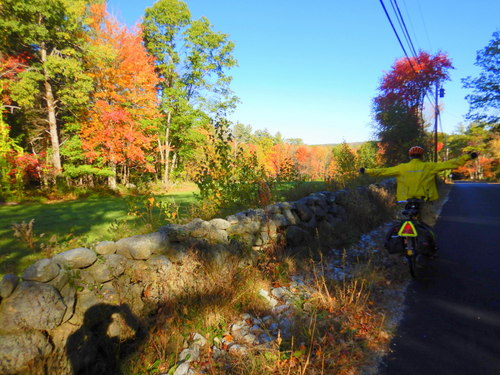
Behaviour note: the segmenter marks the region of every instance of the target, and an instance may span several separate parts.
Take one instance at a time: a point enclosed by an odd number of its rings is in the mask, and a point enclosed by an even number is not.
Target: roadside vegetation
[[[500,143],[498,109],[498,56],[500,35],[497,31],[488,45],[478,52],[479,77],[465,77],[464,86],[472,90],[468,120],[453,134],[439,133],[436,146],[423,98],[434,95],[435,86],[448,80],[452,56],[422,52],[416,57],[398,59],[382,78],[373,107],[376,140],[360,143],[316,146],[227,120],[239,100],[231,88],[231,69],[237,65],[230,35],[217,31],[207,18],[193,19],[186,3],[180,0],[159,0],[145,10],[142,25],[135,31],[123,26],[107,11],[106,2],[90,0],[35,1],[3,0],[0,9],[0,254],[0,274],[18,273],[36,260],[68,249],[153,231],[168,223],[185,223],[194,218],[210,219],[282,201],[294,201],[315,191],[351,188],[374,181],[365,176],[359,180],[357,169],[390,166],[404,160],[409,147],[418,144],[426,148],[428,161],[437,147],[437,160],[448,160],[469,151],[479,152],[478,158],[455,172],[455,177],[494,182],[500,178]],[[387,347],[390,336],[386,290],[405,286],[399,266],[378,252],[377,241],[353,259],[349,245],[333,258],[326,254],[290,254],[280,243],[267,250],[255,264],[240,267],[229,263],[222,269],[212,269],[194,250],[183,264],[176,265],[180,283],[174,300],[167,300],[149,325],[150,335],[140,351],[122,365],[129,375],[173,374],[184,340],[196,331],[210,342],[195,365],[209,374],[357,374]],[[250,356],[223,358],[214,363],[212,351],[230,339],[229,324],[244,312],[260,315],[270,313],[257,292],[266,286],[289,285],[293,275],[308,275],[309,296],[297,303],[292,339],[278,338],[267,347],[251,350]],[[344,259],[353,271],[341,280],[328,280],[321,271],[332,262]],[[341,235],[354,246],[365,223],[361,220],[355,229],[344,224]],[[349,213],[365,217],[353,198]]]

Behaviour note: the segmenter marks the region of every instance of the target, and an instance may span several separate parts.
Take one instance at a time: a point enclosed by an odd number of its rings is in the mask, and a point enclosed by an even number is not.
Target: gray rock
[[[343,206],[344,205],[345,205],[348,198],[349,192],[346,190],[340,190],[336,192],[335,193],[335,199],[336,203]]]
[[[166,231],[161,231],[142,235],[138,235],[122,239],[116,242],[118,254],[127,255],[121,252],[128,252],[133,259],[144,260],[148,259],[153,254],[160,254],[168,250],[169,244],[169,238]]]
[[[52,258],[55,262],[60,264],[69,268],[76,269],[85,268],[93,264],[97,260],[97,256],[95,252],[89,249],[85,248],[76,248],[56,255]]]
[[[290,310],[291,306],[288,304],[284,304],[282,305],[276,306],[272,309],[273,313],[277,314],[281,314],[289,310]]]
[[[251,345],[255,345],[259,343],[259,340],[257,336],[252,333],[246,333],[242,338],[242,340],[246,343]]]
[[[154,255],[145,262],[152,267],[155,271],[163,273],[166,273],[171,266],[172,266],[172,262],[164,255]]]
[[[70,278],[71,271],[70,270],[60,269],[60,271],[58,275],[53,279],[46,283],[53,286],[59,291],[61,291],[68,283],[72,282],[71,277]]]
[[[271,294],[275,297],[279,299],[280,299],[284,297],[289,293],[287,289],[283,287],[277,287],[279,288],[274,288],[271,290]]]
[[[262,246],[268,244],[270,241],[270,237],[268,233],[266,232],[260,232],[257,236],[256,234],[254,245],[258,246]]]
[[[306,244],[310,242],[311,240],[311,235],[305,230],[297,226],[289,226],[286,231],[286,241],[289,246],[298,246]]]
[[[42,332],[35,331],[12,334],[0,335],[0,374],[16,374],[25,369],[30,362],[37,358],[49,355],[53,348],[48,339]]]
[[[127,260],[125,257],[118,254],[106,254],[108,255],[104,255],[104,258],[106,263],[109,267],[113,276],[118,277],[124,273]]]
[[[103,255],[112,254],[116,253],[117,249],[117,246],[115,242],[111,241],[100,241],[95,247],[95,252],[98,254]]]
[[[169,224],[160,228],[158,231],[166,234],[170,241],[178,241],[176,242],[185,241],[189,236],[189,232],[186,226],[177,224]]]
[[[232,235],[237,234],[235,235],[244,234],[252,234],[260,231],[263,226],[262,222],[258,221],[253,221],[247,218],[244,220],[242,220],[237,223],[230,226],[227,230],[228,235]]]
[[[226,230],[222,230],[214,229],[209,232],[208,235],[209,242],[219,244],[228,244],[229,242],[229,238],[228,234]]]
[[[259,291],[259,295],[263,297],[270,305],[272,307],[276,306],[278,303],[278,301],[276,299],[269,295],[269,294],[266,290],[262,289],[260,290]]]
[[[111,280],[119,276],[124,273],[125,269],[125,265],[127,260],[123,255],[115,254],[106,254],[85,271],[89,272],[96,282],[103,283]]]
[[[193,345],[190,347],[185,349],[181,352],[179,356],[179,360],[186,362],[191,362],[196,361],[199,359],[200,355],[200,349],[199,345]]]
[[[278,228],[286,227],[286,226],[290,225],[290,223],[286,217],[282,214],[276,214],[271,217],[270,220],[275,223]]]
[[[197,345],[201,346],[199,347],[204,347],[207,343],[207,341],[205,337],[198,333],[195,333],[190,340],[192,344]]]
[[[268,343],[273,341],[274,339],[269,336],[268,334],[264,333],[259,335],[259,341],[263,343]]]
[[[102,303],[113,305],[118,305],[120,302],[120,295],[113,284],[113,282],[109,282],[104,284],[103,285],[99,292],[99,298]]]
[[[5,274],[0,282],[0,297],[2,298],[6,298],[10,296],[17,286],[19,282],[19,279],[17,275],[11,274]]]
[[[75,309],[73,316],[69,319],[69,323],[76,325],[80,325],[83,323],[84,317],[86,311],[93,306],[98,304],[101,302],[94,293],[86,290],[85,291],[77,294]]]
[[[218,230],[225,230],[231,226],[231,223],[226,220],[220,218],[216,218],[209,221],[210,226]]]
[[[86,269],[80,269],[76,270],[70,270],[70,276],[71,284],[79,290],[86,289],[93,289],[97,283],[91,273]]]
[[[62,322],[63,323],[67,322],[73,315],[74,313],[76,301],[76,290],[73,286],[67,285],[60,291],[60,293],[62,298],[67,307],[66,311],[63,317]]]
[[[296,206],[297,213],[300,219],[305,222],[309,221],[312,217],[312,213],[311,209],[304,203],[302,202],[298,202],[297,201]]]
[[[3,300],[0,306],[0,329],[5,332],[18,332],[26,329],[49,330],[61,324],[62,320],[67,308],[60,294],[57,289],[50,285],[42,283],[30,281],[25,281],[20,283],[11,296]]]
[[[291,211],[292,210],[288,208],[284,208],[282,211],[283,216],[284,216],[289,224],[294,225],[298,224],[300,222],[300,218]]]
[[[326,217],[327,213],[323,206],[312,206],[311,209],[313,213],[313,214],[316,218],[317,219],[323,219]]]
[[[123,256],[128,259],[133,259],[131,255],[128,247],[117,247],[116,254]]]
[[[189,363],[181,363],[177,368],[174,373],[173,375],[194,375],[195,373],[190,367]]]
[[[314,193],[309,196],[308,199],[308,204],[312,206],[318,206],[323,207],[323,208],[327,206],[327,201],[325,195],[324,195],[320,192],[316,193]]]
[[[270,205],[266,206],[264,210],[266,214],[271,216],[275,214],[279,214],[281,211],[280,206],[276,204],[272,205]]]
[[[186,228],[189,232],[191,237],[198,238],[206,237],[208,233],[209,233],[211,229],[211,225],[207,222],[201,219],[196,219],[185,225]]]
[[[97,283],[103,283],[109,281],[113,279],[113,276],[110,269],[108,264],[101,260],[99,260],[96,262],[86,270],[92,277]]]
[[[50,259],[45,258],[37,261],[32,265],[25,269],[22,275],[22,278],[27,281],[47,282],[54,279],[58,275],[60,270],[60,266],[55,262]]]

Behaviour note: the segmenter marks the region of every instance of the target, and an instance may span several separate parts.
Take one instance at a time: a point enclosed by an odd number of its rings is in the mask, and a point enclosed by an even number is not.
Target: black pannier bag
[[[418,234],[417,240],[419,240],[417,244],[419,252],[425,255],[433,255],[436,251],[436,246],[435,237],[433,232],[431,228],[424,224],[418,223],[416,227]]]
[[[399,230],[403,222],[397,223],[392,226],[388,231],[386,235],[384,246],[389,253],[390,254],[401,254],[405,252],[404,245],[404,241],[402,237],[398,236]]]
[[[434,254],[436,250],[435,242],[435,238],[431,228],[421,223],[416,223],[415,227],[418,233],[417,241],[418,251],[423,254],[428,255]],[[405,252],[404,245],[404,238],[397,235],[404,221],[395,224],[390,228],[386,235],[384,246],[389,253],[390,254],[402,254]]]

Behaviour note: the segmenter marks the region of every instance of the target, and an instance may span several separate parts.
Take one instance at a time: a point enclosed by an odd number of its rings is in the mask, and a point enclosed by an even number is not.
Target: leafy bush
[[[213,213],[227,212],[245,208],[258,206],[261,201],[269,202],[270,198],[266,196],[270,190],[264,170],[259,164],[256,155],[245,153],[241,146],[234,150],[232,146],[232,136],[226,123],[222,121],[216,125],[214,133],[209,135],[209,141],[204,148],[204,159],[201,163],[194,177],[194,181],[200,190],[198,197],[201,207],[205,207]]]

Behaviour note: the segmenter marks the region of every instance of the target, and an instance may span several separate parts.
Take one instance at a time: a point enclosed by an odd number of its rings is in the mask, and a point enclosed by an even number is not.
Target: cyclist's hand
[[[365,172],[365,168],[363,167],[359,169],[359,173],[362,174],[366,173]]]
[[[478,156],[479,155],[475,152],[469,152],[469,155],[471,159],[476,159]]]

